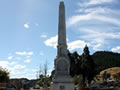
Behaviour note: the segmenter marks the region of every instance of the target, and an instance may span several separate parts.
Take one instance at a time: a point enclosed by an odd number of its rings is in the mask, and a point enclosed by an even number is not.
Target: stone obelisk
[[[66,31],[65,16],[65,8],[64,3],[65,2],[61,1],[59,7],[59,18],[58,33],[58,41],[57,52],[57,56],[54,62],[55,68],[55,74],[52,80],[51,86],[51,90],[74,90],[74,85],[73,85],[71,76],[69,75],[70,71],[69,72],[70,68],[70,60],[67,53],[67,49],[66,36]]]

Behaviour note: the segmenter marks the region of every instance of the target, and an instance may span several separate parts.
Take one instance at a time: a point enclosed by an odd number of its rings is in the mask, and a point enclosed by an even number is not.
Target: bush
[[[9,81],[9,74],[8,70],[4,69],[0,67],[0,83],[7,82]]]
[[[47,85],[49,88],[50,84],[51,81],[49,75],[48,77],[44,76],[42,77],[38,80],[36,84],[37,84],[42,87],[45,85]]]

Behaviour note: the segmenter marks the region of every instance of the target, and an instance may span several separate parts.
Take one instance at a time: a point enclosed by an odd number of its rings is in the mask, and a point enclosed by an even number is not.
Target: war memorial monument
[[[67,53],[67,49],[66,36],[66,30],[65,15],[65,8],[64,3],[65,2],[61,1],[59,7],[59,17],[58,32],[58,41],[57,52],[57,56],[54,61],[55,69],[55,74],[53,78],[52,79],[51,86],[51,90],[74,90],[74,86],[72,80],[72,79],[69,73],[71,72],[69,70],[70,66],[70,60]]]

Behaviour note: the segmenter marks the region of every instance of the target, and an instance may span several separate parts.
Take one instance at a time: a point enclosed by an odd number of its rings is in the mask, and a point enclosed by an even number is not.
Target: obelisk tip
[[[60,5],[64,5],[64,0],[60,0]]]

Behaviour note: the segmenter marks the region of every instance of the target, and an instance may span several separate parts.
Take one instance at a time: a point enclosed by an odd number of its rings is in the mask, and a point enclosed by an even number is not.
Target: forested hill
[[[120,54],[119,53],[115,53],[106,51],[99,51],[95,52],[92,56],[92,57],[95,63],[97,69],[97,73],[98,72],[105,69],[113,67],[120,66]]]

